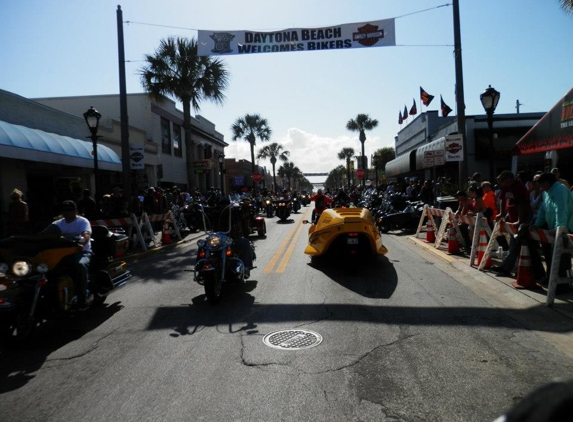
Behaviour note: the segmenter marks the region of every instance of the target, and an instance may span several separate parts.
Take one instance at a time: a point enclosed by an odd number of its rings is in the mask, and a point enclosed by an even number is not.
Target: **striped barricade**
[[[178,240],[182,240],[182,237],[176,223],[175,218],[172,212],[173,211],[168,211],[167,213],[163,214],[146,215],[149,225],[150,228],[151,226],[150,222],[163,222],[167,220],[169,221],[174,228],[174,230],[177,236]]]
[[[418,227],[415,234],[415,237],[418,237],[422,229],[425,218],[427,217],[435,234],[438,232],[438,228],[436,225],[434,218],[439,218],[443,220],[445,214],[446,214],[447,210],[436,208],[431,207],[426,204],[424,207],[419,223]]]
[[[510,237],[516,234],[516,230],[514,225],[506,222],[506,221],[502,219],[497,221],[491,234],[482,261],[478,267],[478,271],[483,271],[486,262],[491,256],[493,249],[497,250],[500,246],[497,240],[498,237],[503,235],[506,238],[508,245],[510,241]]]
[[[446,216],[442,221],[440,229],[436,238],[436,242],[435,247],[438,248],[442,241],[446,241],[448,240],[446,236],[447,232],[448,224],[452,224],[456,234],[456,238],[459,244],[462,244],[466,246],[461,234],[459,227],[458,228],[459,224],[468,224],[472,229],[475,224],[475,217],[467,215],[457,215],[450,209],[452,208],[447,208]]]
[[[485,231],[487,238],[492,239],[492,231],[489,225],[486,217],[484,217],[483,213],[477,213],[475,217],[473,217],[474,225],[474,229],[473,233],[471,250],[470,255],[470,266],[474,267],[474,263],[479,251],[479,240],[481,231]],[[481,267],[485,266],[485,262],[486,263],[489,256],[484,255],[482,259],[478,264]]]
[[[551,271],[549,275],[547,296],[546,301],[546,305],[549,307],[553,306],[556,294],[556,289],[559,284],[570,284],[573,288],[573,280],[571,270],[568,270],[566,278],[559,276],[559,269],[561,262],[562,256],[564,253],[573,254],[573,235],[569,234],[567,228],[563,226],[557,227],[557,229],[553,238],[554,244],[554,248],[552,256]],[[546,238],[551,240],[551,232],[545,231]]]

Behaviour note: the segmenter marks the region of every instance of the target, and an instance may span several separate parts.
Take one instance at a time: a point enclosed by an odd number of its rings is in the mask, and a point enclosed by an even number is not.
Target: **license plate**
[[[358,238],[347,238],[347,244],[355,245],[359,243],[358,240]]]

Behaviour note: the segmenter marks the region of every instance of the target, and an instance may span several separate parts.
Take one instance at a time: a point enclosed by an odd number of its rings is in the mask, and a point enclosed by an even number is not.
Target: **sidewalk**
[[[470,262],[469,255],[460,254],[458,255],[452,255],[447,253],[447,248],[443,243],[439,248],[435,248],[434,244],[426,243],[423,239],[408,235],[408,239],[415,243],[415,244],[436,255],[464,273],[468,274],[475,277],[484,276],[496,281],[503,285],[508,289],[519,294],[521,294],[535,301],[544,306],[546,306],[547,289],[539,287],[535,289],[516,289],[510,284],[516,279],[513,277],[507,277],[488,270],[480,271],[475,267],[470,266]],[[548,309],[552,309],[573,320],[573,289],[562,286],[562,291],[558,290],[553,307]],[[501,262],[493,256],[492,260],[494,265],[498,265]]]
[[[162,232],[157,232],[154,237],[155,241],[151,243],[146,251],[140,248],[133,250],[130,249],[126,255],[119,259],[128,263],[132,263],[156,253],[173,248],[180,244],[192,242],[206,236],[204,231],[200,231],[192,233],[186,230],[181,233],[182,240],[180,240],[173,236],[170,244],[162,244]]]

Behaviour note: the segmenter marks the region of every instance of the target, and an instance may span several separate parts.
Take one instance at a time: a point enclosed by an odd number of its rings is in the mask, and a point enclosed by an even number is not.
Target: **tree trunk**
[[[276,179],[275,166],[276,162],[276,158],[272,157],[271,160],[273,175],[274,190],[276,193],[278,188],[277,186]]]
[[[191,138],[191,103],[190,99],[185,99],[183,102],[184,124],[185,139],[187,172],[187,176],[188,192],[192,192],[194,185],[195,178],[194,169],[194,144]]]

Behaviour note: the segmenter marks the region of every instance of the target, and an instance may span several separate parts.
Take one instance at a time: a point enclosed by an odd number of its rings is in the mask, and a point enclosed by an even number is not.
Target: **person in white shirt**
[[[84,309],[86,305],[89,270],[92,255],[91,246],[91,235],[92,231],[90,223],[86,218],[77,215],[77,206],[73,201],[67,200],[62,203],[61,210],[63,218],[51,223],[58,227],[63,237],[69,240],[79,240],[78,244],[83,245],[82,250],[73,257],[76,273],[74,279],[76,281],[78,302],[77,303],[78,309]]]

